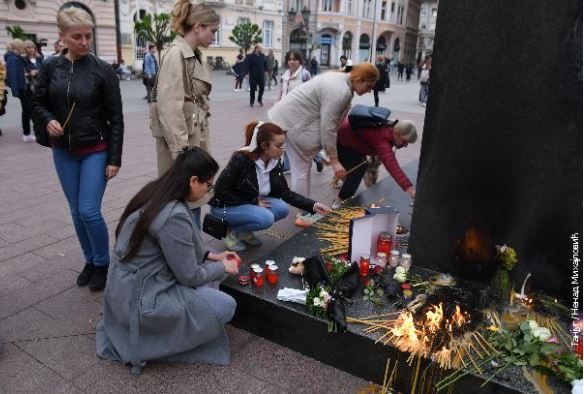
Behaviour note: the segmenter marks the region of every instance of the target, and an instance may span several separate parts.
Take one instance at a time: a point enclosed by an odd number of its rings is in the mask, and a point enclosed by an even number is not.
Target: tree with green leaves
[[[230,40],[240,47],[247,55],[247,53],[251,47],[262,42],[262,31],[257,24],[253,23],[245,23],[237,25],[232,31],[232,33],[229,37],[229,41]]]
[[[155,45],[158,53],[158,58],[161,59],[161,52],[165,45],[170,42],[175,38],[176,34],[170,30],[170,26],[171,18],[170,14],[164,13],[159,14],[154,14],[154,16],[147,14],[140,20],[134,22],[134,31],[137,36],[145,39]]]
[[[7,26],[6,29],[9,35],[14,39],[28,40],[33,38],[33,36],[27,33],[18,25],[13,25],[15,26]]]

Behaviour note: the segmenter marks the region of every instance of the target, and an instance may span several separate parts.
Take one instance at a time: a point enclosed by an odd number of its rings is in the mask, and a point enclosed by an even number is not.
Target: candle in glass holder
[[[226,257],[227,260],[234,260],[236,263],[238,268],[242,267],[241,266],[241,259],[237,257],[237,255],[232,253],[228,253]]]
[[[277,284],[279,279],[278,274],[278,267],[274,264],[268,266],[266,273],[266,278],[269,284],[271,285],[275,285]]]
[[[400,262],[400,252],[397,250],[392,250],[390,254],[390,256],[389,265],[394,268],[398,266]]]
[[[359,263],[359,272],[363,285],[365,286],[369,283],[368,274],[369,276],[370,262],[370,256],[368,255],[363,255],[360,260]]]
[[[383,268],[387,265],[387,257],[386,253],[380,252],[378,252],[376,256],[375,264]]]
[[[387,232],[381,232],[378,237],[377,242],[377,253],[381,252],[386,254],[386,257],[390,252],[392,248],[393,238],[391,233]]]
[[[253,269],[253,274],[252,283],[254,287],[259,288],[263,287],[264,283],[264,269],[260,267],[258,267]]]
[[[528,309],[518,304],[509,305],[504,308],[501,317],[501,327],[509,331],[516,330],[521,323],[527,320],[528,314]]]
[[[260,265],[255,263],[253,264],[251,264],[250,267],[249,271],[250,273],[250,280],[253,284],[253,279],[255,275],[255,269],[260,268]]]
[[[412,262],[411,259],[411,255],[407,253],[405,253],[401,255],[400,266],[401,266],[407,270],[411,267]]]

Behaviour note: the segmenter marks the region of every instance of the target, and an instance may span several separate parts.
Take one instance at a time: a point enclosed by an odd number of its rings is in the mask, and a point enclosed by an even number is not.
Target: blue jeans
[[[285,218],[289,212],[288,206],[283,200],[275,198],[266,197],[262,198],[270,203],[271,207],[267,208],[261,207],[257,205],[247,204],[236,206],[227,206],[224,211],[224,207],[211,207],[212,214],[220,218],[224,218],[228,221],[230,229],[237,233],[263,230],[271,227],[275,222]]]
[[[107,181],[105,176],[106,162],[108,151],[79,155],[74,155],[63,149],[54,148],[53,157],[58,176],[69,206],[75,228],[86,262],[92,263],[96,266],[107,266],[109,262],[109,240],[107,227],[101,212],[101,204]]]

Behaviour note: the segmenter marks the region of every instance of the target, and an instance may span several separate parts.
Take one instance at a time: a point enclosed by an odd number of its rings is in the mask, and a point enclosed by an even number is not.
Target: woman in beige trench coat
[[[156,101],[153,105],[157,111],[157,117],[152,117],[151,131],[156,140],[157,160],[159,177],[166,172],[183,148],[188,145],[198,146],[209,153],[209,131],[208,120],[209,114],[208,97],[212,86],[210,69],[203,61],[199,46],[206,48],[212,44],[220,22],[219,16],[209,6],[202,4],[194,4],[187,0],[179,0],[175,3],[172,13],[172,28],[178,35],[162,58],[154,97]],[[200,229],[200,207],[206,204],[211,196],[201,199],[195,204],[191,204],[197,225]]]

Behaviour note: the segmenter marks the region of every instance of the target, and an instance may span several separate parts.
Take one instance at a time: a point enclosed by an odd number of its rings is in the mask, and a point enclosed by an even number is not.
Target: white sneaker
[[[35,136],[33,135],[23,135],[22,140],[24,142],[35,142],[36,140]]]
[[[231,251],[240,252],[246,250],[246,247],[244,243],[238,238],[237,234],[232,231],[229,231],[226,237],[223,241],[227,248]]]

